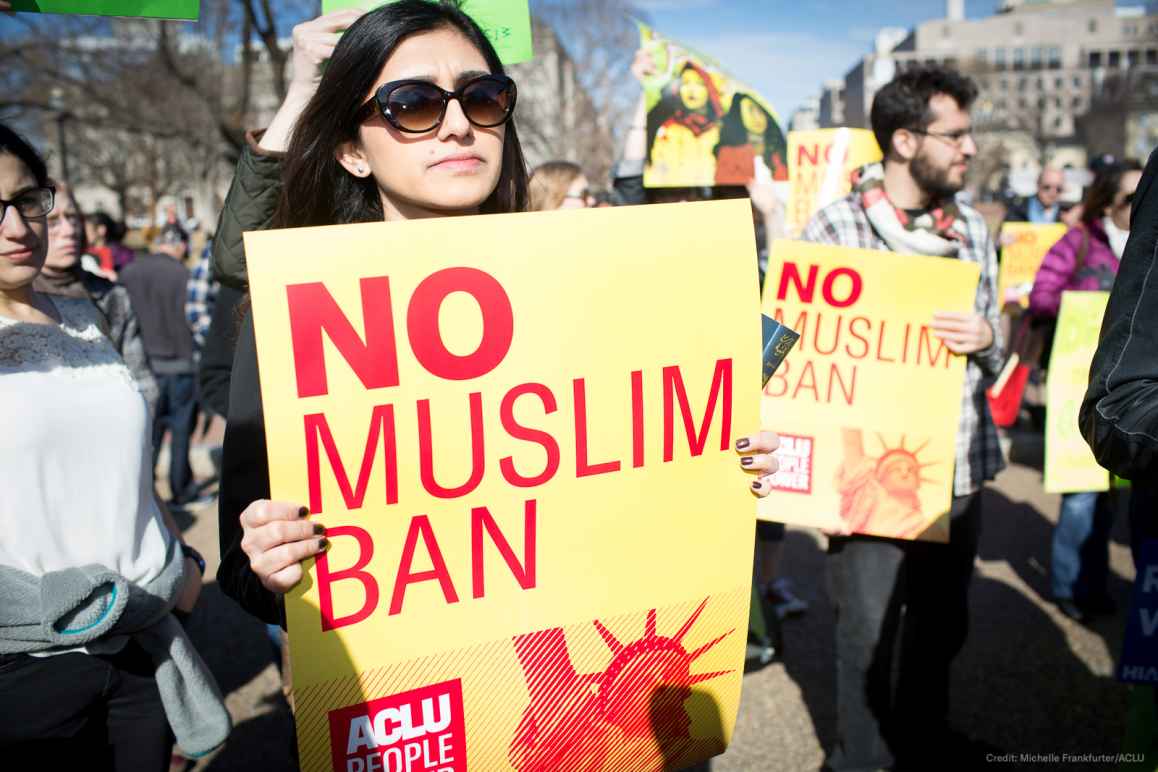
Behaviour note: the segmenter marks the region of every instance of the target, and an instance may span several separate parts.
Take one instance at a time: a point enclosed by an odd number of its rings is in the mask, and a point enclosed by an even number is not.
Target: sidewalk
[[[1041,492],[1040,458],[1034,460],[1033,443],[1014,439],[1013,464],[984,495],[984,532],[972,592],[972,629],[954,672],[951,720],[963,732],[1012,753],[1117,753],[1125,736],[1128,689],[1111,678],[1124,626],[1121,613],[1087,628],[1071,623],[1048,600],[1049,536],[1058,511],[1058,497]],[[717,772],[818,770],[834,737],[833,614],[824,591],[824,537],[812,531],[789,529],[782,567],[811,607],[806,615],[785,622],[785,660],[745,676],[741,710],[732,744],[709,768]],[[292,770],[290,742],[292,719],[280,691],[280,682],[263,625],[244,613],[210,582],[194,622],[195,638],[221,682],[236,728],[226,748],[196,764],[195,770]],[[1116,523],[1111,549],[1112,595],[1125,610],[1133,575],[1123,518]],[[205,554],[212,578],[218,559],[216,509],[212,502],[189,516],[187,538]],[[207,471],[199,455],[194,460],[199,474]],[[1083,769],[1082,764],[1068,764],[1065,769]]]

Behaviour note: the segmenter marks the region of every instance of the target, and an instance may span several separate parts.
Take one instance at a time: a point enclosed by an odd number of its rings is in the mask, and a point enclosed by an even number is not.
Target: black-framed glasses
[[[14,199],[10,200],[0,199],[0,223],[2,223],[10,207],[16,209],[24,219],[34,219],[44,217],[54,208],[55,190],[52,186],[46,186],[25,191]]]
[[[972,128],[966,129],[961,129],[950,132],[934,132],[922,129],[910,128],[909,131],[913,133],[937,138],[943,140],[956,147],[961,147],[965,140],[973,136],[973,132]]]
[[[397,130],[407,133],[423,133],[437,128],[443,120],[449,103],[453,98],[458,101],[463,112],[470,123],[481,128],[491,128],[504,124],[513,115],[517,94],[515,82],[505,75],[489,74],[469,80],[454,91],[447,91],[432,83],[421,80],[403,80],[388,82],[379,88],[372,99],[361,107],[356,118],[359,124],[368,119],[376,109]]]

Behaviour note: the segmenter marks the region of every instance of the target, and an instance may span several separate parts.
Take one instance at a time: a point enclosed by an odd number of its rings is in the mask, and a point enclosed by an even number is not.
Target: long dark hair
[[[976,81],[952,68],[938,63],[910,67],[897,75],[874,95],[870,115],[870,125],[885,159],[896,157],[891,142],[894,133],[900,129],[925,130],[935,118],[928,105],[934,95],[943,94],[950,96],[962,110],[969,110],[979,93]]]
[[[7,153],[14,156],[28,167],[39,186],[47,186],[48,180],[47,168],[43,159],[30,144],[14,131],[4,124],[0,122],[0,153]]]
[[[748,128],[744,125],[742,113],[742,101],[747,100],[766,117],[766,127],[763,133],[763,159],[769,170],[775,173],[778,167],[786,168],[787,146],[785,137],[777,121],[767,110],[748,94],[743,92],[735,92],[730,108],[721,125],[719,142],[713,151],[718,158],[721,147],[744,146],[750,144]]]
[[[99,210],[87,218],[97,227],[104,227],[106,231],[105,241],[109,243],[120,243],[123,239],[126,233],[126,229],[124,225],[114,219],[107,213],[102,210]]]
[[[1129,171],[1142,171],[1143,167],[1140,162],[1134,159],[1126,159],[1108,165],[1099,170],[1083,196],[1081,222],[1087,226],[1103,218],[1107,207],[1111,206],[1117,195],[1122,177]]]
[[[363,15],[344,32],[325,69],[319,85],[295,127],[284,164],[282,193],[272,222],[274,228],[380,221],[384,215],[374,178],[358,178],[346,172],[334,156],[339,144],[357,139],[358,127],[356,116],[387,60],[406,37],[449,27],[458,31],[481,52],[491,73],[504,74],[499,57],[479,26],[452,3],[426,0],[400,0]],[[500,175],[496,188],[480,207],[482,213],[512,212],[527,209],[527,171],[513,119],[506,124]]]

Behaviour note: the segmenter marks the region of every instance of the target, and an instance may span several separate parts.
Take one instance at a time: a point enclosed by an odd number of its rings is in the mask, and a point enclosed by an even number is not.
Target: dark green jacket
[[[270,228],[281,190],[282,154],[259,150],[257,145],[260,135],[247,134],[247,142],[240,157],[235,175],[224,204],[213,240],[213,277],[222,284],[244,292],[247,288],[247,278],[243,239],[244,232]]]
[[[270,498],[269,470],[252,319],[247,310],[238,325],[236,319],[215,319],[208,347],[218,347],[208,365],[219,359],[228,363],[224,379],[207,370],[207,362],[203,359],[201,379],[218,393],[228,392],[228,412],[224,439],[218,510],[219,522],[220,562],[217,574],[218,586],[247,611],[268,623],[284,624],[284,609],[279,596],[264,588],[252,570],[241,544],[240,514],[252,501]],[[243,293],[247,291],[247,273],[243,239],[244,232],[269,229],[281,190],[282,154],[266,154],[257,148],[258,135],[250,134],[221,213],[213,243],[213,276],[223,285]],[[224,312],[235,318],[238,311]]]

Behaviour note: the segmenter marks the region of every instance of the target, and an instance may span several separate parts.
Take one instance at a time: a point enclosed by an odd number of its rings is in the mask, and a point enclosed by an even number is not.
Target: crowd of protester
[[[6,407],[0,457],[11,482],[0,508],[0,649],[0,745],[31,754],[75,748],[97,769],[167,769],[174,740],[189,754],[208,752],[226,740],[230,725],[218,689],[182,628],[200,593],[205,563],[183,540],[169,510],[191,506],[203,495],[189,459],[199,414],[225,421],[217,502],[221,563],[215,578],[225,594],[267,625],[275,649],[284,646],[283,595],[303,579],[302,563],[327,549],[325,530],[299,502],[272,501],[242,233],[252,230],[457,215],[750,197],[761,282],[771,241],[785,235],[783,208],[766,182],[739,188],[647,188],[642,181],[650,134],[641,96],[607,191],[571,161],[550,161],[528,173],[513,118],[517,92],[486,36],[468,16],[448,5],[403,0],[374,12],[338,11],[295,27],[291,83],[269,127],[249,133],[211,243],[193,256],[186,227],[171,209],[146,251],[125,247],[123,227],[103,211],[84,216],[68,184],[50,181],[44,161],[24,139],[0,124],[0,394]],[[947,544],[829,534],[825,577],[794,577],[810,591],[825,582],[835,611],[836,740],[825,761],[832,770],[881,769],[970,767],[982,746],[948,724],[951,668],[969,633],[969,587],[983,529],[982,490],[1006,465],[986,394],[1007,359],[997,278],[1000,238],[960,197],[975,146],[970,111],[978,91],[971,79],[941,65],[908,68],[875,95],[870,120],[884,160],[856,171],[852,193],[816,212],[801,238],[817,243],[959,259],[981,268],[973,310],[937,313],[931,328],[949,349],[967,359]],[[1056,317],[1063,290],[1109,290],[1110,301],[1081,416],[1082,429],[1101,464],[1127,480],[1132,546],[1158,536],[1158,290],[1152,280],[1158,212],[1158,154],[1145,167],[1131,159],[1100,164],[1079,205],[1062,205],[1063,174],[1046,166],[1033,196],[1009,206],[1005,220],[1070,226],[1048,253],[1032,287],[1027,313],[1041,325]],[[1113,493],[1064,493],[1051,546],[1051,590],[1061,613],[1080,623],[1116,610],[1107,589]],[[752,651],[763,663],[781,655],[780,625],[810,608],[797,584],[779,572],[785,526],[761,521],[754,534]],[[770,492],[777,438],[759,431],[736,442],[754,494]],[[153,492],[161,448],[169,449],[164,499]],[[631,68],[641,82],[656,71],[650,56],[641,50]],[[433,84],[407,80],[416,71],[436,73]]]

